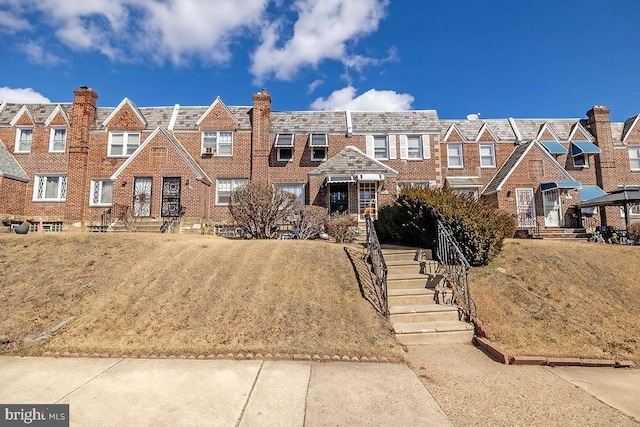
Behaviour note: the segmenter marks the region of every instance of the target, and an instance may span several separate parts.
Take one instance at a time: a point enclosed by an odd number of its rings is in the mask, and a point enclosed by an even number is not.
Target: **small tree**
[[[333,213],[325,224],[326,229],[328,234],[335,239],[336,243],[347,243],[351,242],[359,235],[359,231],[357,227],[358,223],[356,218],[351,214],[345,212],[343,213]]]
[[[303,206],[299,213],[295,217],[293,224],[294,228],[296,231],[296,237],[303,240],[315,238],[324,230],[323,224],[328,218],[327,209],[323,207],[308,205],[310,206]]]
[[[269,239],[275,237],[278,224],[289,220],[301,208],[297,196],[265,182],[253,182],[238,187],[232,191],[229,204],[229,210],[236,223],[242,228],[244,233],[252,238],[263,239]]]

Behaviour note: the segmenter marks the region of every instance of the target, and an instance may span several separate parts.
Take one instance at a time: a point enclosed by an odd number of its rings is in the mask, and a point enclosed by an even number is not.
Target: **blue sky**
[[[219,95],[227,105],[251,105],[251,95],[266,86],[271,92],[273,110],[346,109],[365,110],[436,109],[441,118],[463,118],[470,113],[480,113],[482,118],[551,118],[582,117],[593,104],[611,107],[612,119],[621,121],[640,112],[640,24],[640,0],[541,0],[524,2],[509,0],[446,0],[0,0],[0,101],[27,102],[70,102],[76,87],[87,84],[98,92],[100,106],[115,106],[126,96],[140,106],[208,105]]]

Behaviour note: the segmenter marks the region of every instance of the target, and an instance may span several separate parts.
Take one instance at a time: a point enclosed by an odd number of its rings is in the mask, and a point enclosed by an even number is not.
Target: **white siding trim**
[[[396,139],[396,135],[390,135],[388,136],[389,154],[389,159],[395,159],[397,158]]]
[[[400,159],[404,159],[403,160],[408,158],[408,139],[407,135],[399,135],[400,153]]]
[[[429,135],[421,135],[423,154],[423,159],[431,159]]]
[[[372,135],[367,135],[365,136],[366,142],[366,153],[368,157],[374,158],[375,157],[374,152],[374,136]]]

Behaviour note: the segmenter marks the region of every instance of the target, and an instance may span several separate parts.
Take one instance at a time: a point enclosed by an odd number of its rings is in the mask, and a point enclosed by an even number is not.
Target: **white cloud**
[[[64,61],[64,60],[46,49],[41,42],[29,42],[20,46],[21,50],[23,50],[27,55],[29,62],[33,63],[47,66],[51,66],[55,65]]]
[[[28,30],[31,26],[27,20],[19,16],[20,14],[20,7],[19,3],[12,2],[11,0],[0,0],[0,24],[0,32],[14,33],[18,31]]]
[[[324,81],[320,79],[316,79],[310,84],[309,84],[307,93],[313,93],[317,87],[318,87],[324,83]]]
[[[0,102],[5,101],[15,103],[50,103],[50,100],[39,93],[35,91],[31,88],[20,88],[0,87]]]
[[[310,108],[314,110],[344,110],[349,109],[355,111],[391,111],[410,110],[414,97],[408,94],[403,94],[388,90],[378,90],[372,89],[356,97],[356,89],[351,86],[335,91],[327,98],[318,98],[311,104]]]
[[[283,25],[283,21],[277,21],[263,30],[262,43],[253,55],[251,70],[258,82],[272,74],[278,79],[289,80],[304,66],[316,66],[326,58],[346,62],[350,61],[347,49],[347,43],[377,30],[379,23],[384,16],[388,0],[296,0],[292,6],[298,14],[298,19],[294,25],[292,38],[282,44],[280,34]]]

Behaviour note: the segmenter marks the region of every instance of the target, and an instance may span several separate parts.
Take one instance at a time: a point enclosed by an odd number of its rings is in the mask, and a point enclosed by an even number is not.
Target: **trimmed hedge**
[[[428,248],[434,248],[436,239],[436,218],[440,220],[452,234],[468,262],[474,266],[485,265],[500,252],[504,238],[512,238],[517,228],[515,220],[511,215],[493,208],[469,195],[457,194],[448,189],[403,188],[393,204],[381,208],[375,226],[380,240],[384,243],[395,243]]]

